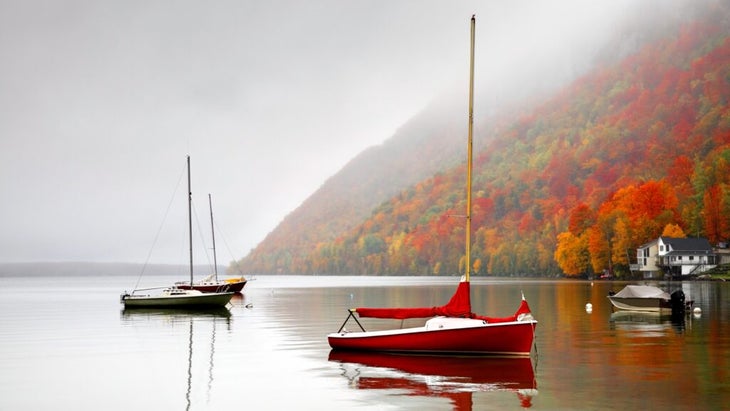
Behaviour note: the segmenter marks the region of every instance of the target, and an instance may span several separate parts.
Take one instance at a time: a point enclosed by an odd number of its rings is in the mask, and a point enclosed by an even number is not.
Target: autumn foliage
[[[486,147],[475,156],[474,177],[472,272],[477,275],[559,275],[578,276],[610,270],[619,275],[626,274],[636,247],[666,233],[706,236],[712,244],[730,238],[730,31],[726,26],[727,12],[718,13],[696,24],[684,27],[673,36],[651,43],[613,67],[605,67],[581,78],[548,101],[513,120],[476,136]],[[453,275],[463,271],[465,190],[464,164],[417,183],[376,207],[368,218],[332,240],[310,245],[307,251],[297,255],[253,253],[239,263],[249,271],[268,273],[380,274]]]

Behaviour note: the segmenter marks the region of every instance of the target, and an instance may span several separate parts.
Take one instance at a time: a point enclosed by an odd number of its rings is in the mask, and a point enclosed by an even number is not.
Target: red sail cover
[[[439,307],[421,308],[357,308],[356,312],[362,317],[397,319],[424,318],[439,316],[469,318],[485,320],[489,323],[512,322],[517,320],[520,315],[525,314],[532,314],[527,301],[523,298],[518,309],[512,316],[504,317],[491,317],[478,315],[471,312],[470,301],[470,283],[465,281],[461,281],[455,293],[447,304]]]
[[[491,323],[510,322],[517,321],[518,317],[522,314],[532,314],[527,301],[523,298],[520,306],[514,315],[506,317],[493,317],[483,316],[472,314],[471,318],[480,319],[487,321],[487,323]]]
[[[470,302],[470,283],[462,280],[459,284],[455,293],[447,304],[439,307],[421,308],[357,308],[356,312],[362,317],[399,319],[418,318],[424,318],[437,316],[458,317],[462,317],[467,318],[472,316]]]

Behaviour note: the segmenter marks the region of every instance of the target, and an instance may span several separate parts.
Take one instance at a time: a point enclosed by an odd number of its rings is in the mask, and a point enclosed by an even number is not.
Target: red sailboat
[[[513,315],[506,317],[494,317],[478,315],[471,311],[469,269],[470,271],[472,155],[475,17],[472,15],[471,24],[470,83],[469,94],[467,180],[466,243],[466,273],[450,301],[445,306],[422,308],[353,308],[349,310],[347,318],[337,333],[328,334],[328,342],[334,350],[348,350],[458,354],[521,356],[529,356],[532,348],[537,321],[532,317],[530,309],[523,295],[521,304]],[[421,327],[374,331],[365,331],[355,314],[365,317],[401,319],[435,317],[430,319]],[[345,331],[345,325],[351,318],[355,320],[362,331],[356,332]]]

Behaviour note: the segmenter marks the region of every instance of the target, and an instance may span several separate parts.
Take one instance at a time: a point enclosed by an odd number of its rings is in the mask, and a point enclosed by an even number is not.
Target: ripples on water
[[[613,313],[606,297],[609,290],[618,291],[624,285],[609,283],[489,280],[477,278],[472,287],[473,311],[503,316],[513,312],[524,292],[538,321],[536,351],[531,359],[455,358],[361,354],[330,352],[325,335],[338,329],[351,306],[431,306],[445,303],[454,291],[457,278],[309,277],[260,277],[246,286],[245,295],[235,298],[228,309],[215,311],[123,310],[118,295],[136,282],[137,276],[83,277],[42,277],[0,276],[0,410],[76,409],[165,409],[214,410],[230,408],[319,410],[324,409],[544,409],[722,409],[730,398],[727,371],[730,367],[729,290],[725,283],[675,283],[665,287],[683,287],[703,311],[680,324],[659,316]],[[366,320],[367,329],[400,326],[400,321]],[[151,278],[149,283],[167,284],[174,280],[169,277]],[[584,309],[587,302],[594,304],[590,314]]]

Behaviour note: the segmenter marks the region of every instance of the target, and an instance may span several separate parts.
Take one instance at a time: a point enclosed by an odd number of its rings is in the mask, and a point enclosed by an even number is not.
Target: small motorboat
[[[681,290],[674,291],[671,295],[658,287],[645,285],[628,285],[617,293],[609,292],[608,298],[616,309],[622,310],[646,312],[669,313],[674,314],[683,313],[690,310],[693,303],[693,300],[687,300],[683,291]]]

